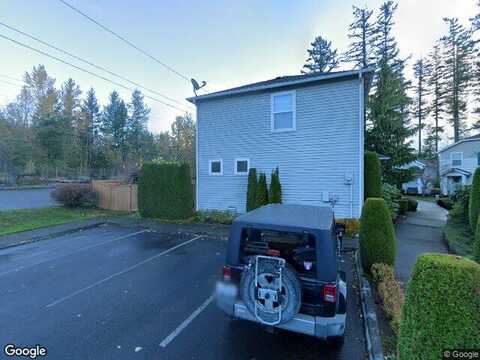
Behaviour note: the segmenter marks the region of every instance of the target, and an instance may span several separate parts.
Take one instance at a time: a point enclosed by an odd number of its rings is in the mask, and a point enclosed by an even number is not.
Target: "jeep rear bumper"
[[[345,329],[346,314],[337,314],[332,317],[325,317],[315,316],[298,313],[294,318],[287,322],[275,326],[279,328],[316,337],[322,339],[326,339],[330,337],[343,336]],[[216,298],[218,306],[228,315],[237,318],[260,323],[255,316],[250,313],[243,301],[237,299],[237,288],[232,284],[218,282],[216,289]]]

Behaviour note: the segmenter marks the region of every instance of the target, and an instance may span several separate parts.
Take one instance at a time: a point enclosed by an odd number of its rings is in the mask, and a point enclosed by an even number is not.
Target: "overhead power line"
[[[101,28],[122,41],[132,47],[138,51],[156,62],[179,77],[185,80],[190,81],[190,79],[185,75],[176,70],[175,69],[136,45],[121,35],[107,27],[80,10],[75,7],[66,1],[62,0],[58,0],[63,4],[95,24]]]
[[[4,35],[0,34],[0,38],[5,39],[18,45],[53,59],[67,65],[96,77],[120,87],[127,90],[131,92],[135,90],[116,81],[95,73],[89,70],[76,65],[69,62],[65,60],[50,54],[13,39]],[[183,108],[183,109],[174,105],[170,104],[144,93],[145,97],[169,107],[184,112],[189,110]]]
[[[4,78],[16,81],[21,82],[23,83],[24,81],[20,79],[13,77],[10,76],[5,74],[0,74],[0,77],[4,77]]]
[[[0,21],[0,24],[8,29],[16,32],[22,35],[38,42],[44,45],[62,53],[82,62],[98,69],[118,78],[130,83],[135,86],[143,89],[153,93],[168,100],[176,103],[182,106],[186,105],[175,99],[165,95],[155,90],[149,88],[139,83],[129,79],[119,74],[109,70],[106,68],[84,59],[68,51],[62,49],[52,44],[42,40],[34,36]]]
[[[12,86],[21,87],[23,87],[23,85],[17,84],[6,80],[0,79],[0,82],[8,84]]]

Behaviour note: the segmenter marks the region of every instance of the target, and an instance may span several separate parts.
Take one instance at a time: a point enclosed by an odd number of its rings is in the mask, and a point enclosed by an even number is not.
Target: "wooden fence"
[[[124,211],[133,212],[138,210],[137,193],[137,185],[123,184],[119,181],[107,180],[98,180],[92,182],[92,186],[98,197],[98,207],[104,209],[119,211]]]

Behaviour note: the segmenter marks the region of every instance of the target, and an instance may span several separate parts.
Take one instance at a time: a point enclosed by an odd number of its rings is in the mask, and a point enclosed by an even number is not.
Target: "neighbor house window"
[[[217,159],[219,160],[210,160],[209,163],[209,175],[223,175],[223,164],[221,159]]]
[[[286,92],[271,94],[271,131],[280,131],[295,130],[296,124],[296,112],[295,105],[296,99],[294,90],[290,92]]]
[[[463,153],[461,152],[452,152],[451,155],[451,166],[462,166],[463,158]]]
[[[249,170],[249,159],[235,159],[234,167],[236,176],[237,175],[247,175]]]

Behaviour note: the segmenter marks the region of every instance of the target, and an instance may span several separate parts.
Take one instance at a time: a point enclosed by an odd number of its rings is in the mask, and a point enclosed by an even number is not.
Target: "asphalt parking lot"
[[[359,315],[357,296],[352,289],[352,265],[348,256],[342,265],[349,279],[349,297],[345,345],[339,350],[331,349],[317,339],[282,331],[273,333],[253,323],[229,320],[217,309],[212,297],[213,288],[222,268],[226,242],[212,237],[182,234],[166,235],[145,230],[106,225],[42,241],[0,250],[0,345],[2,349],[10,342],[18,346],[32,346],[39,344],[47,349],[49,359],[317,359],[365,359],[365,350],[362,322]]]

